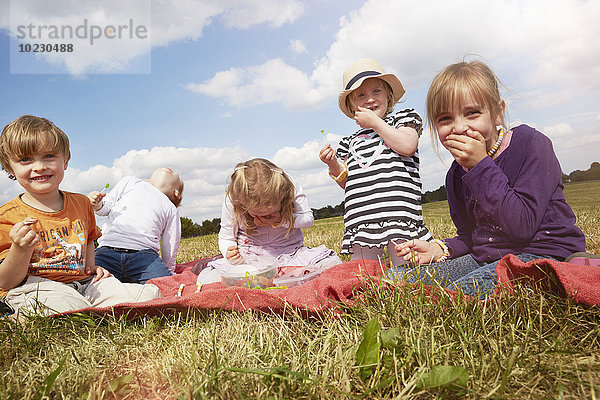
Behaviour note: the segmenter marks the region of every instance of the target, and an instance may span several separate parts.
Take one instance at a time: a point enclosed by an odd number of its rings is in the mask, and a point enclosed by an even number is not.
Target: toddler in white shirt
[[[123,282],[145,283],[148,279],[173,275],[175,268],[176,255],[180,244],[181,224],[177,208],[181,203],[184,184],[178,174],[169,168],[157,168],[148,181],[131,176],[124,177],[108,194],[93,191],[88,196],[97,215],[108,217],[102,228],[102,235],[97,242],[99,246],[95,252],[96,264],[102,266]]]

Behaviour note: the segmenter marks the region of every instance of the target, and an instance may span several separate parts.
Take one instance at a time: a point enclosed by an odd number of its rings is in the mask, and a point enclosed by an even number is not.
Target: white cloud
[[[306,47],[303,41],[295,39],[294,39],[290,41],[290,49],[295,53],[299,54],[306,53],[307,51]]]
[[[10,20],[9,5],[10,0],[0,0],[0,29],[2,29],[9,30]]]
[[[519,92],[518,99],[513,99],[515,105],[522,102],[525,107],[532,110],[542,110],[547,108],[560,106],[560,105],[572,100],[576,93],[573,92],[572,88],[566,88],[558,89],[555,87],[544,87],[533,90],[520,93]],[[510,103],[506,105],[510,107]]]
[[[265,64],[243,68],[234,68],[216,73],[214,77],[202,83],[190,83],[186,86],[188,90],[224,100],[230,105],[240,107],[280,102],[289,108],[304,108],[313,106],[325,100],[323,93],[316,88],[314,82],[304,73],[288,65],[282,59],[276,59],[268,60]]]
[[[426,81],[447,64],[458,61],[465,55],[476,54],[495,61],[501,68],[521,69],[527,78],[537,80],[539,84],[546,82],[562,82],[566,85],[599,84],[598,64],[600,51],[600,28],[592,16],[600,15],[600,3],[591,1],[585,2],[574,0],[539,0],[524,2],[485,0],[475,3],[469,0],[427,2],[416,6],[406,1],[382,0],[370,0],[361,9],[343,18],[340,23],[341,27],[327,54],[328,60],[343,60],[345,66],[358,57],[376,57],[385,65],[393,65],[401,79],[408,83],[409,88],[414,84]],[[398,15],[403,15],[402,23],[398,23]],[[427,29],[423,29],[423,21],[427,21]],[[377,19],[377,24],[365,23]],[[395,51],[389,51],[391,43]],[[378,41],[373,38],[386,38]]]
[[[440,145],[438,149],[439,153],[436,153],[432,144],[429,130],[425,129],[421,136],[419,145],[420,175],[423,187],[423,192],[435,190],[444,185],[446,173],[452,163],[453,159],[449,153]]]
[[[338,134],[332,133],[325,133],[324,140],[322,144],[323,147],[326,143],[327,144],[331,145],[334,150],[337,150],[339,143],[343,136]]]
[[[19,43],[71,45],[70,50],[36,53],[37,62],[32,62],[33,57],[32,53],[18,54],[11,58],[11,71],[18,73],[46,73],[54,70],[39,59],[45,60],[49,65],[64,66],[70,74],[128,72],[134,60],[139,61],[139,57],[145,55],[146,63],[140,63],[133,72],[149,72],[150,65],[149,56],[151,45],[151,9],[149,0],[132,0],[122,7],[114,7],[114,1],[106,0],[73,2],[66,0],[56,0],[51,4],[34,0],[10,1],[10,31],[13,39],[18,39]]]
[[[14,181],[9,179],[5,171],[0,171],[0,204],[3,204],[15,197],[18,194],[23,192],[22,188]]]
[[[16,26],[11,30],[11,19],[32,22],[37,25],[78,26],[87,18],[89,25],[94,24],[104,28],[112,24],[120,24],[131,19],[148,27],[148,40],[97,40],[93,46],[85,46],[87,39],[75,39],[68,41],[74,44],[74,52],[40,54],[50,65],[64,66],[70,74],[106,73],[149,72],[129,69],[139,67],[140,59],[149,62],[150,52],[150,38],[152,47],[165,46],[174,41],[187,40],[196,40],[202,37],[204,28],[220,18],[229,29],[245,29],[258,24],[266,24],[273,28],[278,28],[287,23],[291,23],[303,14],[305,5],[297,0],[261,0],[257,1],[241,0],[222,2],[207,0],[183,0],[175,2],[164,0],[135,0],[120,2],[117,8],[112,0],[79,1],[63,0],[54,0],[50,3],[43,0],[0,0],[0,29],[10,30],[13,37],[17,36]]]
[[[569,124],[564,123],[560,123],[555,125],[544,127],[543,131],[546,135],[552,139],[562,138],[571,136],[575,133],[573,129]]]
[[[304,5],[301,1],[293,0],[276,1],[270,0],[238,0],[227,2],[230,7],[224,13],[222,17],[227,26],[242,29],[255,25],[266,23],[275,28],[280,27],[287,23],[291,23],[304,13]]]
[[[410,92],[412,87],[426,85],[434,75],[446,65],[456,62],[469,55],[478,55],[488,62],[507,83],[525,83],[534,95],[530,101],[537,107],[559,104],[571,99],[581,88],[597,88],[600,84],[600,25],[594,21],[594,16],[600,15],[600,2],[572,0],[536,0],[528,2],[485,0],[475,3],[471,0],[437,1],[416,4],[408,1],[386,0],[369,0],[359,9],[340,18],[340,27],[326,55],[315,62],[313,72],[304,72],[282,60],[269,60],[262,65],[233,69],[216,73],[214,77],[200,84],[190,84],[189,89],[214,97],[220,97],[231,106],[244,106],[246,101],[238,101],[240,93],[246,99],[256,97],[259,104],[280,102],[289,107],[301,104],[306,107],[317,106],[336,95],[343,70],[354,60],[364,57],[376,57],[388,72],[396,73]],[[265,72],[274,68],[285,73],[286,83],[293,79],[297,80],[297,88],[302,88],[309,94],[296,99],[301,92],[290,90],[266,91],[272,87],[264,83]]]
[[[287,171],[292,171],[312,169],[323,167],[325,165],[318,159],[318,154],[321,147],[320,143],[316,141],[311,141],[304,144],[301,148],[287,147],[280,149],[273,155],[273,162],[282,168]]]

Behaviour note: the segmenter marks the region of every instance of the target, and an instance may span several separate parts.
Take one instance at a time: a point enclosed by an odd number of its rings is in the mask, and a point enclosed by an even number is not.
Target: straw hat
[[[355,62],[346,69],[343,74],[343,89],[338,96],[338,104],[343,113],[349,117],[354,119],[354,113],[348,107],[346,103],[347,96],[361,85],[365,79],[376,77],[383,80],[389,84],[392,90],[394,104],[399,101],[405,92],[404,88],[398,78],[392,74],[386,73],[377,60],[369,58],[360,59]]]

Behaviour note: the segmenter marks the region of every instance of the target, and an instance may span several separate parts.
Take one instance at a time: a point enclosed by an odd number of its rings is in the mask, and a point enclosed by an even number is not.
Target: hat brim
[[[389,84],[392,90],[393,103],[396,104],[401,99],[405,92],[405,90],[399,79],[395,75],[388,73],[383,74],[366,76],[354,82],[349,89],[341,91],[338,96],[338,105],[342,112],[350,118],[354,119],[354,112],[347,106],[346,99],[349,94],[361,86],[365,79],[378,78],[383,80]]]

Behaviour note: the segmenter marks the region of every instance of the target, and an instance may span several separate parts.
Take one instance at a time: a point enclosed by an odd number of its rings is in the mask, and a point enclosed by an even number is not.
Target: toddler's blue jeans
[[[414,267],[409,263],[403,265],[398,267],[391,268],[386,274],[390,279],[402,280],[413,282],[421,281],[427,285],[437,284],[448,289],[459,290],[465,294],[483,299],[493,294],[493,291],[497,284],[496,266],[500,260],[496,260],[490,263],[479,263],[469,254],[442,262]],[[527,253],[515,255],[523,262],[544,258],[555,259],[554,257]]]
[[[143,249],[138,251],[134,251],[125,249],[117,249],[105,246],[100,246],[95,251],[95,262],[97,266],[101,266],[107,270],[123,283],[144,283],[148,280],[154,278],[168,276],[173,275],[156,251],[149,249]]]

